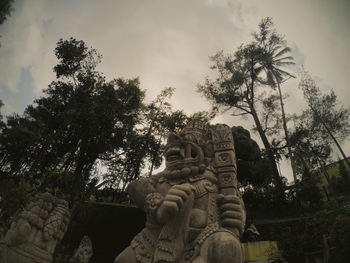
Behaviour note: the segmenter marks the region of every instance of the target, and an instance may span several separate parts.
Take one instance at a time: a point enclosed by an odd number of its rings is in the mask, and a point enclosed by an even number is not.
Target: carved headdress
[[[198,120],[191,120],[183,129],[180,133],[184,135],[189,133],[194,135],[195,137],[203,139],[204,136],[205,138],[208,134],[209,128],[209,124],[206,122],[205,122]]]

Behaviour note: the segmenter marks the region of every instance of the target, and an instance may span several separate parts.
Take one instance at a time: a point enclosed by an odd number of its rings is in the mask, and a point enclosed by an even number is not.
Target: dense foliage
[[[102,192],[113,195],[115,200],[125,197],[124,191],[126,184],[144,174],[150,174],[161,165],[162,157],[166,135],[182,128],[190,118],[196,117],[208,121],[211,117],[207,112],[200,112],[188,116],[182,111],[173,111],[168,101],[174,91],[173,87],[165,89],[150,103],[144,102],[144,91],[141,90],[139,80],[118,78],[109,81],[95,68],[103,57],[94,49],[90,48],[82,41],[71,38],[67,40],[60,39],[54,51],[59,63],[53,68],[57,78],[43,92],[43,96],[27,107],[22,115],[14,114],[0,119],[0,167],[1,213],[2,221],[6,222],[19,206],[23,205],[27,197],[39,191],[48,191],[68,200],[74,208],[85,200],[106,195],[97,190],[102,187]],[[16,200],[10,197],[17,192]]]
[[[11,13],[13,10],[13,6],[12,8],[13,2],[15,0],[2,0],[0,4],[0,25],[3,24],[8,17]]]

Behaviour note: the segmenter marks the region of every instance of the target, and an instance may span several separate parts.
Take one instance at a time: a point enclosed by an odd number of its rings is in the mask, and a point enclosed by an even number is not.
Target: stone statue
[[[53,258],[52,258],[57,242],[62,239],[69,223],[70,215],[68,204],[66,201],[57,198],[48,193],[42,193],[36,195],[32,201],[26,206],[24,210],[17,215],[12,222],[11,227],[6,234],[2,251],[0,257],[0,263],[47,263],[52,262]]]
[[[84,236],[81,241],[78,248],[75,252],[73,256],[70,260],[69,262],[72,263],[88,263],[90,260],[93,254],[93,250],[92,243],[89,237],[88,236]]]
[[[178,134],[170,134],[168,138],[165,153],[166,167],[163,172],[146,178],[141,178],[131,183],[127,189],[130,196],[139,208],[145,209],[147,219],[145,228],[131,240],[131,245],[115,258],[115,263],[163,263],[167,262],[180,263],[188,262],[197,263],[242,263],[243,259],[240,241],[245,222],[245,212],[244,205],[237,187],[236,161],[233,140],[231,130],[228,126],[221,124],[213,126],[197,121],[192,121]]]

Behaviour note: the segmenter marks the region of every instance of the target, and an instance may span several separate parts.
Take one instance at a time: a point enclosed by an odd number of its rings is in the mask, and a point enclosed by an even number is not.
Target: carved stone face
[[[172,177],[186,177],[191,174],[193,175],[201,173],[205,170],[204,157],[204,151],[200,145],[202,144],[200,136],[194,132],[184,130],[184,131],[178,134],[170,134],[168,138],[167,143],[165,150],[166,172]]]

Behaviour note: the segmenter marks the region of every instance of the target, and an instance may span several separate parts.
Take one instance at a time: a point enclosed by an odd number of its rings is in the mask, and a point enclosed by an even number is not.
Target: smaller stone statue
[[[47,263],[52,262],[53,258],[52,258],[57,242],[63,238],[68,226],[70,218],[70,214],[68,204],[65,200],[59,199],[48,193],[40,193],[35,196],[33,200],[26,206],[24,210],[14,217],[10,230],[6,234],[2,251],[0,254],[0,263]]]
[[[84,236],[82,239],[78,248],[75,252],[73,256],[70,260],[70,263],[88,263],[90,260],[93,254],[92,242],[88,236]]]

